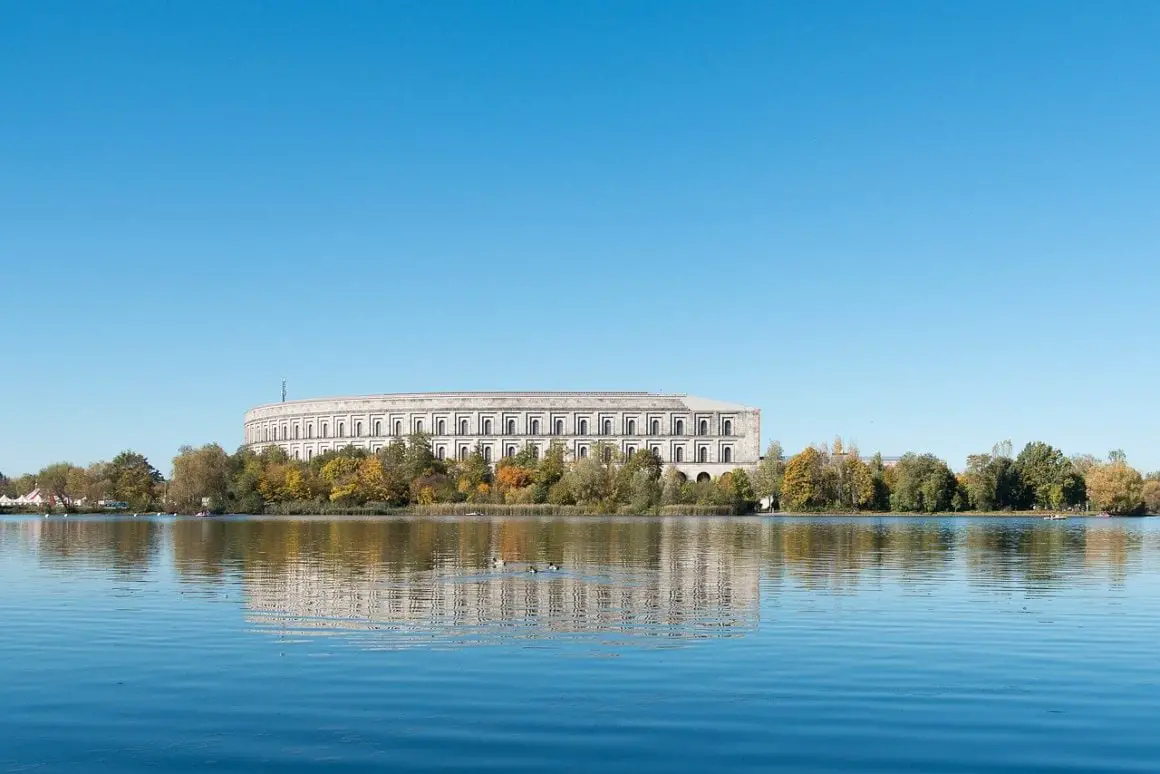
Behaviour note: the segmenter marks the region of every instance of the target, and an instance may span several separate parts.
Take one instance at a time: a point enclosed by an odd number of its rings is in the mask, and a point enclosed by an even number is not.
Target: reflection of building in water
[[[442,634],[452,637],[481,635],[530,637],[563,633],[602,633],[660,637],[723,636],[754,627],[759,620],[759,567],[755,549],[740,549],[727,540],[713,540],[711,523],[693,527],[679,522],[662,526],[658,553],[652,563],[586,564],[581,556],[565,557],[561,571],[530,574],[524,564],[511,564],[501,569],[441,567],[424,572],[391,570],[380,565],[357,567],[330,565],[311,560],[289,564],[273,573],[248,572],[245,579],[248,606],[256,622],[285,630],[304,631],[317,628],[380,629],[407,634]]]

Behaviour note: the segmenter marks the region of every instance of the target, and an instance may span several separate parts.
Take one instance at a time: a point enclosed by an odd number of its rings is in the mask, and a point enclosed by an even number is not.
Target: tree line
[[[787,460],[777,442],[772,443],[753,475],[754,492],[782,510],[812,512],[878,511],[883,512],[980,512],[1093,509],[1123,515],[1160,512],[1160,471],[1145,476],[1129,465],[1123,452],[1116,449],[1104,461],[1089,455],[1065,456],[1061,450],[1041,441],[1030,442],[1014,457],[1010,440],[995,445],[990,452],[970,455],[965,470],[957,474],[942,460],[931,454],[908,453],[890,465],[879,454],[867,459],[837,438],[831,445],[810,446]]]
[[[0,476],[0,490],[15,496],[37,487],[63,505],[94,504],[103,500],[121,500],[134,510],[208,511],[217,513],[324,512],[353,508],[390,509],[445,503],[578,506],[597,513],[655,513],[665,506],[685,506],[700,512],[742,513],[753,510],[757,503],[747,472],[739,468],[710,481],[687,481],[674,469],[665,470],[661,459],[648,448],[626,457],[610,445],[598,444],[587,457],[569,461],[561,444],[554,444],[541,456],[532,446],[490,465],[478,448],[461,460],[442,460],[433,453],[429,437],[421,433],[397,440],[376,453],[350,446],[305,460],[291,459],[282,448],[270,446],[257,453],[245,447],[230,455],[218,444],[181,448],[174,459],[171,479],[163,480],[141,455],[126,451],[113,462],[83,468],[66,463],[53,464],[34,474],[10,481]],[[134,478],[122,472],[126,460],[141,462],[147,471]]]
[[[1114,450],[1104,461],[1088,455],[1068,457],[1048,443],[1030,442],[1015,456],[1008,440],[988,452],[968,456],[965,470],[957,474],[933,454],[909,453],[890,465],[879,454],[867,459],[837,438],[832,444],[810,446],[788,459],[775,441],[751,474],[739,468],[708,481],[689,481],[647,448],[626,458],[610,445],[598,444],[586,458],[569,459],[562,444],[554,444],[541,456],[531,446],[492,465],[478,448],[461,460],[437,459],[426,434],[415,434],[375,452],[349,447],[321,454],[308,461],[292,459],[279,447],[268,447],[259,453],[244,447],[230,455],[218,444],[180,448],[168,481],[140,454],[126,450],[110,461],[83,467],[61,462],[13,480],[0,475],[0,492],[14,497],[38,488],[61,504],[93,508],[99,501],[122,501],[134,510],[210,511],[219,513],[326,512],[348,508],[396,508],[443,503],[575,506],[598,513],[649,513],[680,506],[715,512],[745,513],[760,507],[796,512],[937,512],[1093,509],[1119,514],[1160,513],[1160,471],[1144,476],[1128,464],[1122,452]]]
[[[36,489],[55,502],[65,504],[84,502],[92,506],[101,501],[118,501],[138,510],[146,510],[163,500],[165,482],[161,473],[142,455],[133,451],[123,451],[111,461],[102,461],[83,467],[64,462],[50,464],[34,474],[28,474],[10,479],[0,473],[0,493],[12,497],[24,496]]]

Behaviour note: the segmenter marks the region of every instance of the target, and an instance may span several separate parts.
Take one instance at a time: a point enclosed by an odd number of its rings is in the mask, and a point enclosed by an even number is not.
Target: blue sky
[[[778,437],[789,451],[839,434],[871,452],[933,451],[955,465],[998,440],[1048,440],[1072,454],[1122,447],[1140,468],[1160,468],[1156,398],[1160,368],[1155,302],[1160,272],[1160,4],[1152,2],[324,3],[291,2],[67,3],[49,1],[0,5],[0,359],[0,471],[13,475],[65,458],[83,464],[133,447],[166,471],[180,443],[240,444],[243,411],[276,398],[284,375],[292,397],[451,389],[637,389],[688,392],[760,406],[765,440]]]

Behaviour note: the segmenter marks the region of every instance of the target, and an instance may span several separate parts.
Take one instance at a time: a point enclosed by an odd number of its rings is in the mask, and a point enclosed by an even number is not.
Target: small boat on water
[[[466,514],[466,516],[471,517],[476,517],[483,516],[484,514],[480,512],[476,511],[471,511]]]
[[[201,511],[196,514],[197,517],[209,517],[211,514],[207,511]]]
[[[1069,517],[1065,514],[1054,514],[1047,516],[1043,517],[1044,520],[1067,520]]]

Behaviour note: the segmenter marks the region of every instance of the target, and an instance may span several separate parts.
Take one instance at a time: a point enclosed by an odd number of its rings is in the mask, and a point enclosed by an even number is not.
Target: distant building
[[[436,457],[465,459],[477,446],[486,459],[493,462],[529,446],[541,455],[555,442],[561,443],[572,458],[584,458],[605,442],[627,457],[647,447],[689,478],[711,478],[738,467],[752,468],[760,456],[760,410],[743,405],[687,395],[638,392],[452,392],[442,393],[393,394],[289,401],[260,406],[245,413],[244,427],[245,444],[256,451],[275,444],[299,460],[352,445],[375,453],[395,439],[417,433],[429,435]]]
[[[66,498],[58,498],[50,493],[43,491],[39,488],[34,488],[30,493],[13,498],[0,496],[0,506],[15,507],[34,507],[64,505],[73,504]]]

